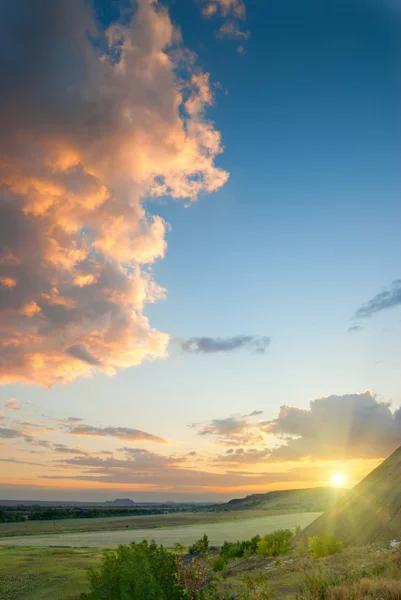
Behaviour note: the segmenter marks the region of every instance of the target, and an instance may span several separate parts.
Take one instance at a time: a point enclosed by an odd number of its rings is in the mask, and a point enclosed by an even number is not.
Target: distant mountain
[[[136,504],[133,500],[129,499],[116,499],[111,501],[106,501],[105,500],[104,505],[108,506],[119,507],[134,507],[137,505]]]
[[[261,494],[253,494],[241,499],[233,499],[226,503],[213,506],[211,510],[222,511],[249,510],[289,511],[318,512],[322,512],[331,506],[345,494],[347,490],[331,487],[326,487],[322,488],[313,488],[289,490],[274,491]]]
[[[327,532],[335,535],[347,545],[357,544],[361,545],[373,541],[387,541],[395,538],[400,540],[401,534],[401,447],[351,490],[332,507],[306,528],[302,534],[306,535],[316,535],[322,532]]]

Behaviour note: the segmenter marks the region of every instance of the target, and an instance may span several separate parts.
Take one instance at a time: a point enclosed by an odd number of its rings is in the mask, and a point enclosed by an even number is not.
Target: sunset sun
[[[341,473],[336,473],[332,476],[331,480],[332,484],[333,485],[337,487],[341,487],[343,486],[345,482],[345,478],[343,474]]]

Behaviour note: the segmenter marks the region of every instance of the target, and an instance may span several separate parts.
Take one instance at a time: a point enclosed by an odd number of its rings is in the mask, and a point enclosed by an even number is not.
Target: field
[[[320,513],[294,513],[289,514],[235,520],[213,523],[159,527],[151,530],[145,528],[141,529],[128,529],[109,531],[92,531],[69,533],[7,537],[0,538],[0,545],[15,546],[35,546],[92,547],[113,547],[133,541],[149,540],[153,539],[166,547],[172,547],[178,542],[187,547],[206,532],[212,545],[220,545],[225,541],[235,541],[239,539],[247,539],[257,534],[263,535],[281,528],[289,528],[294,530],[296,526],[305,527],[318,517]]]
[[[170,513],[162,515],[152,515],[94,518],[77,518],[54,520],[45,520],[10,523],[0,523],[0,538],[8,536],[37,535],[73,532],[96,531],[109,531],[127,529],[151,529],[161,527],[173,527],[181,525],[216,523],[242,520],[250,518],[279,515],[298,512],[294,511],[275,511],[257,510],[244,510],[232,512],[193,512]]]
[[[75,600],[86,590],[87,582],[86,572],[88,567],[98,565],[101,557],[99,550],[89,549],[33,548],[0,548],[0,600]]]
[[[235,559],[230,561],[226,579],[220,579],[221,589],[235,596],[241,588],[241,578],[245,572],[253,577],[262,572],[267,576],[270,588],[276,589],[276,595],[272,593],[269,598],[280,600],[291,599],[298,597],[304,600],[325,596],[328,600],[374,600],[378,598],[385,600],[399,600],[401,592],[400,554],[396,551],[377,544],[363,547],[347,548],[342,553],[320,559],[313,559],[309,556],[299,556],[296,551],[278,560],[253,556],[248,559]],[[86,571],[88,567],[98,565],[101,558],[100,549],[9,547],[1,547],[0,552],[0,600],[78,600],[81,593],[87,589]],[[335,587],[321,595],[310,596],[304,593],[298,596],[300,586],[305,577],[317,577],[324,585],[326,581]]]

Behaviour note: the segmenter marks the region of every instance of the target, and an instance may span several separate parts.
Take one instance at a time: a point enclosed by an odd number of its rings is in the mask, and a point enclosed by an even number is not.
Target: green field
[[[170,513],[162,515],[150,515],[95,518],[77,518],[54,520],[28,520],[24,522],[6,523],[0,523],[0,538],[8,536],[36,535],[73,532],[96,531],[109,531],[127,529],[151,529],[161,527],[174,527],[178,525],[187,525],[207,523],[216,523],[241,520],[269,515],[279,515],[298,512],[294,511],[275,511],[257,510],[244,510],[229,512],[211,512],[203,511],[191,513],[183,512]]]
[[[220,545],[225,541],[235,541],[239,539],[248,539],[256,534],[263,535],[281,528],[289,528],[294,530],[296,526],[305,527],[320,515],[320,513],[294,513],[282,515],[269,516],[214,523],[206,523],[191,525],[169,526],[152,529],[128,529],[112,531],[97,531],[26,536],[0,538],[0,546],[42,546],[87,547],[98,548],[115,546],[145,539],[152,540],[167,547],[172,547],[178,542],[187,547],[206,532],[212,545]]]
[[[100,550],[88,549],[34,548],[13,548],[0,548],[0,600],[76,600],[87,588],[87,567],[99,565],[101,556]]]

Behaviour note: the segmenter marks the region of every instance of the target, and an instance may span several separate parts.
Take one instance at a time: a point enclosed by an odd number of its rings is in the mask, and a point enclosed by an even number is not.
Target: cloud
[[[242,30],[240,23],[246,19],[246,8],[243,0],[203,0],[203,6],[202,13],[207,18],[216,17],[221,17],[225,20],[216,32],[216,38],[221,39],[225,38],[236,41],[240,40],[245,41],[250,38],[250,32]],[[236,50],[240,53],[245,53],[245,48],[241,43]]]
[[[356,311],[354,318],[358,319],[370,317],[379,312],[401,305],[401,280],[395,280],[392,284],[391,288],[376,295],[374,298],[363,305]]]
[[[334,395],[311,401],[307,410],[286,405],[282,406],[276,418],[270,421],[253,420],[251,416],[258,415],[260,411],[242,415],[235,415],[222,419],[214,419],[207,423],[194,425],[198,435],[210,438],[216,443],[228,447],[227,453],[216,455],[215,462],[223,464],[285,462],[306,459],[314,461],[322,460],[377,459],[386,457],[401,445],[401,407],[392,413],[389,403],[380,402],[370,391],[358,394]],[[280,439],[276,446],[271,446],[271,436]]]
[[[19,464],[34,466],[38,466],[42,467],[45,466],[41,463],[39,463],[24,461],[13,458],[0,458],[0,461],[3,462],[8,462],[12,463]]]
[[[348,330],[349,333],[356,333],[363,330],[363,327],[359,325],[355,324],[357,325],[350,326]]]
[[[78,448],[69,447],[62,444],[54,444],[52,450],[57,453],[67,454],[84,455],[88,455],[88,452]]]
[[[225,454],[219,455],[215,457],[214,462],[221,464],[229,464],[233,465],[246,464],[251,465],[260,463],[264,463],[268,461],[271,453],[271,450],[267,448],[259,449],[250,449],[238,448],[235,450],[231,448],[227,450]]]
[[[208,17],[220,14],[225,17],[229,16],[234,17],[238,19],[244,20],[246,16],[246,8],[243,0],[207,0],[203,2],[204,6],[203,11],[204,16]]]
[[[369,391],[359,394],[349,394],[341,396],[331,396],[314,400],[310,404],[309,410],[288,406],[282,406],[276,419],[261,425],[264,432],[282,439],[284,443],[272,450],[270,460],[279,461],[293,461],[305,458],[329,460],[338,460],[358,458],[384,458],[401,445],[400,409],[393,413],[388,403],[379,402]]]
[[[21,408],[20,404],[19,404],[15,398],[10,398],[10,399],[6,401],[5,406],[6,410],[20,410]]]
[[[215,158],[222,150],[220,134],[204,112],[214,102],[208,76],[199,69],[194,56],[182,46],[180,33],[173,25],[166,10],[154,0],[138,0],[131,22],[112,24],[105,32],[97,27],[91,4],[81,0],[36,1],[16,0],[11,5],[0,3],[0,70],[4,89],[0,99],[0,324],[2,343],[0,354],[0,383],[18,381],[47,385],[71,381],[99,370],[110,375],[149,359],[166,357],[169,335],[152,328],[144,312],[146,305],[163,298],[166,292],[153,279],[152,264],[165,255],[168,225],[159,215],[149,215],[144,201],[164,195],[195,202],[200,193],[217,191],[226,181],[229,174],[215,166]],[[217,6],[224,14],[241,14],[241,3],[222,1]]]
[[[88,364],[88,365],[97,366],[101,364],[99,360],[92,356],[85,346],[86,345],[80,344],[76,344],[66,349],[66,354],[69,354],[71,356]]]
[[[24,434],[20,430],[12,428],[4,428],[0,427],[0,438],[11,439],[23,437]]]
[[[256,411],[247,415],[235,415],[222,419],[214,419],[206,424],[192,424],[198,431],[198,435],[203,436],[213,436],[218,444],[229,446],[239,446],[252,444],[263,441],[263,436],[259,430],[259,423],[251,421],[250,417],[257,415],[262,411]]]
[[[183,352],[191,354],[202,354],[227,353],[243,349],[258,354],[264,354],[270,343],[270,338],[263,336],[240,335],[229,338],[194,337],[179,343]]]
[[[139,430],[126,427],[96,427],[84,424],[77,424],[68,429],[68,432],[73,435],[80,436],[107,437],[114,437],[125,441],[134,442],[141,441],[158,443],[163,444],[167,444],[167,440],[161,437]]]
[[[219,29],[215,37],[222,39],[223,38],[227,38],[231,40],[236,40],[240,39],[245,40],[249,39],[250,35],[250,31],[244,31],[239,27],[238,23],[230,21],[223,24]],[[241,53],[244,50],[240,50]]]
[[[67,468],[73,469],[73,473],[62,475],[46,475],[41,479],[70,479],[86,481],[94,481],[100,483],[129,484],[144,485],[148,489],[161,489],[165,492],[174,489],[199,489],[213,487],[217,489],[229,486],[265,485],[269,483],[290,481],[290,475],[286,473],[253,473],[200,471],[186,467],[187,456],[164,456],[137,448],[124,448],[126,457],[121,459],[113,457],[105,459],[93,456],[72,458],[58,462]]]

